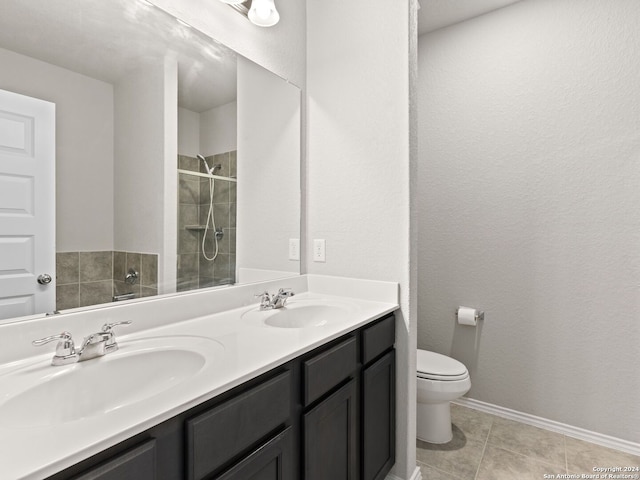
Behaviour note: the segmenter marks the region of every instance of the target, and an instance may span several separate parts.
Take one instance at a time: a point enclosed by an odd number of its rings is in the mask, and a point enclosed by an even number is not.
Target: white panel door
[[[55,311],[55,104],[6,91],[0,89],[0,320],[37,313]],[[49,275],[51,279],[49,283],[40,284],[37,277]]]

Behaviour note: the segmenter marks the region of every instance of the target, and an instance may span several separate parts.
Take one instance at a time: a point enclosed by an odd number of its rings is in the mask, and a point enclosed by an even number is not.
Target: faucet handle
[[[263,293],[254,295],[254,298],[260,298],[260,309],[266,309],[270,308],[271,300],[271,296],[268,291],[264,291]]]
[[[50,336],[40,339],[32,341],[32,345],[37,346],[41,346],[51,342],[55,340],[60,340],[57,345],[55,357],[61,357],[65,358],[76,354],[75,349],[74,341],[73,341],[71,333],[64,331],[59,334]]]
[[[107,323],[102,326],[102,332],[105,336],[105,347],[108,351],[108,352],[117,350],[118,346],[115,340],[115,336],[113,332],[113,328],[117,326],[124,325],[128,325],[132,323],[131,321],[123,321],[121,322]]]
[[[261,302],[268,302],[271,300],[271,296],[268,291],[264,291],[263,293],[257,294],[254,295],[254,298],[260,298]]]
[[[121,325],[128,325],[132,323],[132,321],[120,321],[122,322],[107,323],[102,326],[102,332],[107,332],[111,333],[113,327]]]
[[[104,335],[105,344],[104,345],[105,350],[105,354],[118,350],[118,344],[116,343],[115,336],[113,330],[114,326],[124,325],[128,325],[132,323],[131,321],[123,321],[121,322],[107,323],[102,326],[102,335]]]
[[[296,295],[291,288],[280,288],[276,295],[274,295],[272,302],[273,303],[272,307],[277,309],[278,308],[283,308],[290,297]]]

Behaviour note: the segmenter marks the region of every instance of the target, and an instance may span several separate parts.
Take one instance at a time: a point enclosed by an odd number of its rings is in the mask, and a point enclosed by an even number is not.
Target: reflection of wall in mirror
[[[172,148],[165,143],[166,129],[171,127],[170,122],[149,123],[158,114],[141,105],[140,92],[152,92],[149,81],[156,75],[148,71],[141,85],[135,86],[136,75],[129,75],[116,85],[82,75],[61,67],[0,48],[0,84],[6,89],[29,96],[50,101],[56,104],[56,249],[57,253],[72,252],[111,252],[117,250],[156,254],[162,254],[164,246],[161,240],[166,217],[172,214],[160,203],[144,203],[140,199],[159,198],[164,201],[163,192],[156,187],[164,181],[162,159],[166,150]],[[159,83],[163,89],[170,89],[170,82],[163,81],[172,75],[161,62],[155,68],[160,71]],[[123,138],[118,136],[117,129],[134,138],[138,138],[138,143],[123,147]],[[150,152],[140,147],[141,142],[150,146],[153,140],[160,146],[159,152]],[[125,105],[137,111],[135,116],[122,112],[118,115],[118,105]],[[162,105],[166,104],[166,90],[157,90]],[[160,269],[160,288],[168,292],[166,282]],[[140,135],[141,130],[154,131],[156,136]],[[79,299],[81,305],[95,304],[87,299]],[[58,308],[74,306],[65,300]],[[101,298],[109,298],[106,287]],[[146,230],[143,235],[136,233],[139,228]],[[163,106],[163,114],[170,115]],[[119,155],[114,154],[120,145]],[[159,268],[164,262],[159,258]]]
[[[135,71],[131,71],[115,85],[115,113],[114,208],[115,212],[114,250],[158,254],[158,283],[159,293],[175,292],[176,264],[176,242],[175,229],[177,214],[177,194],[175,186],[177,181],[176,157],[177,147],[177,62],[173,59],[165,59],[138,66]]]
[[[206,111],[201,114],[200,133],[201,152],[211,155],[237,150],[237,102],[234,101]]]
[[[4,89],[29,96],[50,101],[56,104],[56,251],[90,251],[113,250],[114,213],[113,204],[113,158],[114,90],[112,85],[33,58],[0,48],[0,83]]]
[[[241,180],[238,184],[237,251],[237,279],[240,284],[249,281],[243,274],[244,269],[259,270],[263,278],[275,278],[299,273],[299,261],[288,261],[288,243],[290,238],[300,238],[300,93],[297,88],[252,62],[239,56],[238,64],[238,176]]]
[[[200,154],[206,157],[212,155],[237,150],[237,102],[234,101],[200,113],[183,108],[178,108],[178,154],[193,157]]]

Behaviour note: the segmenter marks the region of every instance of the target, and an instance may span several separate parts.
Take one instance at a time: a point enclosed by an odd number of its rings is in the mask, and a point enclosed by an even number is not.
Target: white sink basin
[[[330,303],[321,303],[311,300],[289,300],[284,308],[260,311],[258,307],[253,308],[242,315],[243,319],[257,326],[296,329],[312,327],[320,327],[341,321],[346,319],[357,310],[356,306],[348,302],[331,301]]]
[[[0,378],[0,427],[11,428],[26,428],[58,425],[104,414],[144,400],[161,392],[174,388],[212,365],[215,354],[224,351],[223,345],[213,340],[202,337],[184,336],[170,336],[120,342],[118,351],[90,360],[64,366],[52,366],[43,362],[8,373]],[[9,391],[1,386],[8,381],[12,382],[13,388]]]

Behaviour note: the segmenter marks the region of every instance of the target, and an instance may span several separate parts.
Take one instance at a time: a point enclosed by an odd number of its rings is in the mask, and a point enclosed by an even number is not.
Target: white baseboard
[[[469,398],[463,397],[452,402],[460,405],[505,418],[559,433],[564,435],[628,453],[633,455],[640,456],[640,444],[598,433],[529,414],[513,410],[496,405]]]
[[[417,465],[411,477],[406,480],[422,480],[421,470]],[[389,474],[385,477],[385,480],[405,480],[395,475]]]

